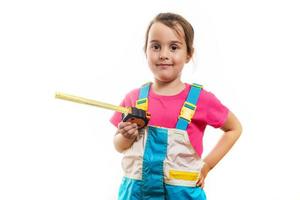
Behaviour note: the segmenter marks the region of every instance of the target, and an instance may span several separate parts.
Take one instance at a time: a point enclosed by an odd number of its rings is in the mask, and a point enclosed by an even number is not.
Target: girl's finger
[[[196,186],[203,188],[204,186],[204,178],[203,177],[201,178],[197,181]]]
[[[139,133],[137,129],[136,129],[132,135],[133,139],[134,138],[138,137]]]
[[[118,124],[118,128],[121,129],[131,124],[130,122],[121,122]]]
[[[131,129],[130,129],[126,132],[130,135],[134,135],[136,133],[137,129],[136,127],[131,127]]]
[[[123,129],[126,131],[130,131],[132,129],[136,129],[137,127],[137,125],[135,124],[131,124],[130,122],[130,124],[124,127]]]
[[[125,137],[129,139],[133,139],[137,137],[138,133],[137,126],[136,124],[133,124],[129,125],[125,127],[122,129],[120,129],[119,133],[120,133]]]

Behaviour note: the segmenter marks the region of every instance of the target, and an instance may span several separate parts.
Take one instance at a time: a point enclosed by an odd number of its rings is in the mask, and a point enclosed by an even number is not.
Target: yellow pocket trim
[[[175,170],[171,170],[170,169],[169,174],[170,179],[177,179],[189,181],[194,181],[198,180],[199,174],[198,172],[193,172],[181,171]]]

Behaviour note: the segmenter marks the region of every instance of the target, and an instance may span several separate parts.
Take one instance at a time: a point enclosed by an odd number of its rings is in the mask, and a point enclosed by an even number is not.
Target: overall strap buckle
[[[191,87],[185,102],[181,109],[176,126],[176,128],[182,130],[186,130],[194,115],[196,110],[196,106],[203,86],[195,83],[194,82],[191,86]]]
[[[143,99],[138,99],[136,102],[136,108],[141,109],[145,111],[147,111],[148,107],[148,98],[141,98]]]
[[[148,109],[148,96],[150,88],[151,82],[148,82],[144,84],[140,89],[138,100],[136,102],[136,107],[145,111],[149,110]]]
[[[189,122],[191,122],[191,120],[194,114],[196,109],[196,105],[193,104],[186,101],[185,102],[182,108],[181,109],[180,113],[179,118],[182,118],[188,121]]]

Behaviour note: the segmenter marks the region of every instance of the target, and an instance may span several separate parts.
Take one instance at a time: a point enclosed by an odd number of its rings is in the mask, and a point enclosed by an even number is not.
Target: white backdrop
[[[183,81],[204,84],[206,89],[212,92],[240,118],[244,128],[243,135],[233,149],[207,177],[205,189],[209,200],[250,200],[254,199],[293,200],[300,200],[299,179],[299,106],[299,86],[300,46],[299,7],[294,0],[257,0],[247,1],[241,0],[181,1],[177,0],[127,1],[74,1],[63,0],[43,1],[0,1],[0,200],[30,199],[35,200],[71,200],[116,199],[118,189],[122,175],[120,163],[121,155],[114,150],[112,141],[115,129],[108,121],[113,111],[106,110],[54,99],[54,91],[61,91],[111,103],[118,104],[127,92],[152,78],[143,53],[144,36],[148,23],[157,13],[170,11],[180,13],[191,22],[195,29],[195,43],[196,53],[193,61],[185,67]],[[205,137],[205,155],[221,135],[221,131],[208,127]]]

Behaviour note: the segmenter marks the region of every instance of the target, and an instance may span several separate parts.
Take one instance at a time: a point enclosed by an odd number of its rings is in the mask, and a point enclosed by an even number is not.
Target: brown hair
[[[177,25],[179,24],[182,27],[184,31],[184,35],[185,41],[187,47],[187,51],[188,55],[192,56],[193,52],[193,51],[194,30],[192,26],[186,19],[179,15],[174,13],[159,13],[150,23],[147,29],[146,33],[144,50],[146,53],[147,47],[148,37],[149,31],[151,27],[155,22],[159,22],[165,25],[174,30],[179,34],[180,34],[180,30],[179,32]]]

